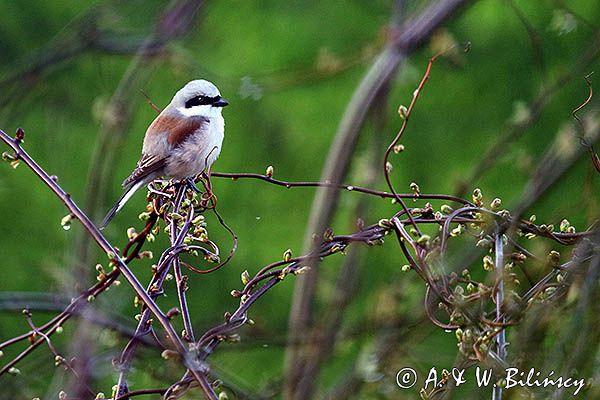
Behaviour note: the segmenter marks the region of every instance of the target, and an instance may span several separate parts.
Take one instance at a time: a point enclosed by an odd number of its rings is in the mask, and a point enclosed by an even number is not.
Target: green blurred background
[[[262,172],[272,164],[277,179],[317,181],[340,118],[352,94],[378,52],[383,48],[393,1],[208,1],[202,4],[192,26],[152,56],[136,57],[131,48],[152,36],[168,3],[159,1],[0,1],[0,128],[12,134],[18,126],[26,129],[25,149],[68,191],[76,202],[99,218],[120,194],[120,183],[136,163],[145,129],[157,113],[145,102],[141,89],[161,108],[186,81],[203,77],[216,83],[231,105],[224,110],[226,133],[222,154],[212,169],[224,172]],[[547,97],[541,113],[519,137],[510,141],[488,171],[466,184],[466,195],[479,186],[488,200],[499,196],[508,208],[517,203],[538,161],[565,125],[572,125],[570,112],[588,96],[583,76],[598,68],[600,6],[596,0],[515,2],[483,0],[469,5],[435,33],[435,40],[410,56],[393,79],[382,125],[369,120],[363,130],[347,182],[360,185],[376,137],[387,145],[399,128],[398,106],[409,102],[431,55],[451,43],[472,42],[469,53],[455,52],[436,63],[402,141],[406,150],[394,158],[393,179],[397,189],[406,193],[414,180],[424,193],[455,193],[488,149],[528,113],[531,101],[563,75],[569,78]],[[409,365],[422,373],[431,367],[450,368],[456,357],[456,339],[425,319],[422,303],[425,285],[413,274],[399,272],[405,261],[392,241],[360,255],[359,277],[332,356],[325,362],[317,382],[317,394],[324,396],[353,370],[364,371],[364,380],[356,387],[354,398],[418,398],[417,389],[402,391],[395,385],[395,371]],[[0,251],[2,255],[0,337],[2,341],[29,329],[19,312],[6,305],[16,292],[74,294],[73,270],[89,271],[88,284],[94,282],[93,265],[106,259],[92,248],[84,267],[79,262],[81,229],[75,222],[68,232],[60,227],[65,208],[24,165],[13,169],[7,163],[0,166]],[[286,189],[251,180],[213,179],[220,213],[239,236],[239,247],[232,262],[212,275],[190,275],[189,300],[195,328],[199,333],[221,322],[223,313],[237,306],[229,291],[240,287],[240,273],[246,269],[251,273],[276,260],[289,248],[299,255],[314,192],[311,188]],[[258,302],[249,315],[257,324],[241,331],[242,343],[221,345],[208,362],[238,397],[281,396],[284,351],[294,280],[289,278]],[[541,220],[556,224],[565,217],[582,230],[598,215],[600,182],[587,156],[582,157],[531,209]],[[66,384],[68,373],[55,368],[52,354],[43,347],[18,365],[21,375],[1,376],[3,399],[53,398]],[[126,342],[122,336],[93,324],[94,389],[109,394],[117,374],[110,363]],[[143,349],[131,375],[132,388],[168,386],[181,372],[176,365],[163,362],[155,349]],[[124,283],[93,303],[96,312],[120,317],[126,326],[135,326],[132,290]],[[144,208],[144,195],[138,194],[104,232],[113,243],[122,247],[127,227],[142,225],[136,217]],[[317,315],[328,306],[343,256],[334,256],[321,263]],[[354,232],[359,193],[343,193],[333,226],[336,233]],[[393,329],[399,334],[383,366],[369,358],[382,329],[381,321],[400,321]],[[373,199],[362,216],[368,224],[389,216],[398,208],[387,200]],[[90,188],[90,166],[95,157],[106,161],[107,175],[99,193]],[[232,241],[212,215],[207,216],[211,236],[226,254]],[[68,354],[79,323],[71,319],[55,346]],[[78,48],[92,33],[102,32],[109,46]],[[142,260],[132,267],[146,283],[152,261]],[[404,12],[409,15],[422,11],[428,3],[408,0]],[[592,377],[598,357],[596,346],[582,375]],[[489,390],[464,391],[457,398],[489,398]],[[171,282],[160,304],[167,309],[176,299]],[[165,236],[146,246],[157,255],[165,246]],[[33,309],[35,322],[42,323],[53,314]],[[104,135],[114,135],[105,148],[96,146]],[[120,96],[113,109],[106,108],[114,96]],[[114,43],[133,45],[118,52]],[[373,187],[385,189],[382,175]],[[540,342],[540,355],[552,343]],[[16,353],[6,350],[3,360]]]

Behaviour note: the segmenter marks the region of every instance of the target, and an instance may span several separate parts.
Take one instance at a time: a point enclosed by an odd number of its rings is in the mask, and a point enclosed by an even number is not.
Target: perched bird
[[[207,80],[195,80],[188,83],[176,93],[171,101],[150,125],[145,134],[141,157],[132,173],[123,182],[124,193],[102,221],[100,228],[104,229],[117,212],[121,209],[137,190],[145,186],[156,178],[163,177],[178,179],[190,178],[208,169],[220,154],[224,133],[224,121],[221,109],[229,104],[221,95],[216,86]]]

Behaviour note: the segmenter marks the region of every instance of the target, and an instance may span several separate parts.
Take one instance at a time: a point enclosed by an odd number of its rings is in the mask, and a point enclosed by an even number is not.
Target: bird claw
[[[196,193],[201,193],[201,191],[196,185],[193,178],[187,178],[186,181],[188,188]]]

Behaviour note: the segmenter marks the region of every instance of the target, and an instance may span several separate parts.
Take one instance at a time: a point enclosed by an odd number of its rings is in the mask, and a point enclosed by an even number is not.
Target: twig
[[[583,146],[588,148],[592,162],[596,170],[600,173],[600,158],[597,153],[596,153],[592,144],[587,142],[585,138],[585,127],[583,123],[577,114],[581,110],[588,105],[591,100],[593,96],[593,91],[590,79],[590,76],[594,73],[592,72],[584,77],[584,78],[589,89],[589,93],[588,97],[582,104],[572,111],[572,116],[577,122],[580,129],[581,135],[580,139]]]
[[[278,186],[282,186],[287,188],[302,187],[330,188],[366,194],[376,196],[383,198],[394,198],[399,197],[403,199],[415,199],[414,193],[398,193],[394,194],[389,192],[376,190],[368,188],[346,184],[336,184],[329,182],[298,182],[279,180],[266,175],[254,173],[235,173],[211,172],[211,177],[229,178],[235,181],[239,179],[258,179]],[[419,195],[419,199],[428,200],[445,200],[467,205],[472,203],[468,201],[456,196],[441,194],[431,194],[423,193]]]

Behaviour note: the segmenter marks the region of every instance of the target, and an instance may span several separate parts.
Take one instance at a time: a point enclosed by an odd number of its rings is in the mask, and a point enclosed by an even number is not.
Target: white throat
[[[213,107],[209,105],[203,105],[199,106],[195,106],[190,108],[180,107],[176,108],[178,112],[187,117],[191,117],[196,116],[202,117],[213,118],[221,115],[221,108],[217,107]]]

